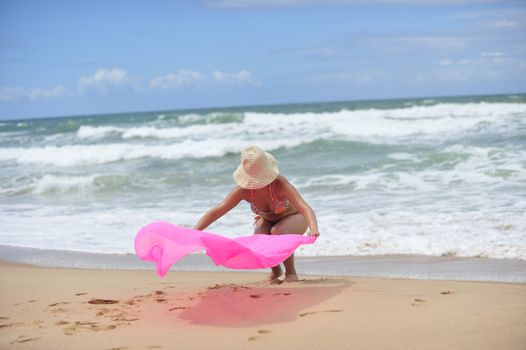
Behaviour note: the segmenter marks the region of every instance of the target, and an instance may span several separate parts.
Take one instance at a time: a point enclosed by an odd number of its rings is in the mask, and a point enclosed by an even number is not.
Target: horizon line
[[[80,118],[85,117],[114,116],[135,113],[151,113],[174,112],[189,112],[196,111],[221,110],[251,108],[258,108],[276,106],[276,107],[293,105],[330,104],[349,102],[391,101],[397,100],[418,99],[451,98],[474,97],[503,96],[510,95],[526,95],[526,91],[524,92],[498,93],[490,94],[469,94],[425,96],[392,97],[386,98],[375,98],[340,100],[333,100],[302,102],[265,103],[261,104],[245,105],[216,106],[202,107],[181,108],[154,110],[141,110],[129,111],[105,112],[94,114],[85,114],[63,115],[47,116],[23,118],[1,119],[0,117],[0,121],[24,121],[40,119]]]

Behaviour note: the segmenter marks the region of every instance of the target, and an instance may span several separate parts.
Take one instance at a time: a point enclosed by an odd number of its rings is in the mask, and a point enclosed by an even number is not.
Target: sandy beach
[[[314,276],[303,276],[301,282],[270,285],[264,281],[265,274],[240,272],[185,272],[171,271],[162,281],[153,271],[46,268],[2,262],[0,266],[2,285],[0,292],[0,349],[209,349],[321,349],[524,349],[526,345],[526,285],[505,283]]]

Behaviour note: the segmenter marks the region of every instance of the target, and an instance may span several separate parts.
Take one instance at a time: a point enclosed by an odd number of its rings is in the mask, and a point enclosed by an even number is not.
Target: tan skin
[[[254,234],[268,234],[272,235],[287,234],[303,234],[309,227],[309,236],[319,236],[318,226],[315,213],[310,206],[306,203],[293,185],[284,177],[279,175],[271,184],[276,195],[279,200],[289,200],[289,207],[284,212],[277,214],[264,214],[256,216],[254,224]],[[250,203],[252,201],[251,190],[245,189],[238,186],[231,191],[222,202],[205,213],[194,227],[197,230],[203,230],[211,224],[220,218],[244,200]],[[266,212],[274,210],[275,201],[270,197],[268,185],[254,191],[254,203],[257,207]],[[298,279],[294,264],[294,254],[293,254],[283,262],[285,269],[285,276],[284,281],[289,282],[297,281]],[[269,277],[269,281],[276,281],[283,273],[281,265],[272,267],[272,271]]]

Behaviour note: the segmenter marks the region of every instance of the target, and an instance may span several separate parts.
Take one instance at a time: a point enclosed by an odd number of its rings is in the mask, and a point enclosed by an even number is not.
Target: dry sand
[[[59,269],[0,263],[0,349],[284,349],[526,349],[526,284],[489,283],[366,278],[305,276],[301,282],[270,285],[263,281],[266,274],[237,272],[171,272],[162,280],[152,271]]]

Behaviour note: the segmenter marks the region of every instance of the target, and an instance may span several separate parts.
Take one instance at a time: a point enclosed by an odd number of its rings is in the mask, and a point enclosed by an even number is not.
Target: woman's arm
[[[199,230],[203,230],[224,215],[238,204],[243,198],[243,189],[239,187],[236,187],[228,194],[224,200],[215,207],[209,210],[205,213],[194,227],[194,229]]]
[[[314,212],[310,206],[305,201],[294,186],[284,178],[282,178],[280,192],[282,192],[283,196],[290,200],[290,201],[306,219],[310,231],[308,235],[311,236],[319,236],[320,234],[318,228],[316,216]]]

